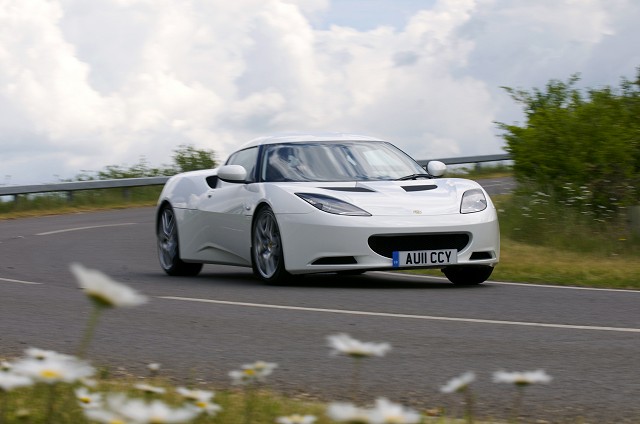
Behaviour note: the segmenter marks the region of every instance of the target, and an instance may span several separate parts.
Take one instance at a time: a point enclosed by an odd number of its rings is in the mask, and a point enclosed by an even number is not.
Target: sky
[[[434,158],[504,153],[504,143],[495,122],[523,122],[522,108],[501,87],[542,88],[551,80],[565,80],[579,72],[581,87],[619,86],[621,78],[634,79],[640,66],[640,0],[83,0],[0,0],[0,185],[49,183],[104,169],[108,165],[131,166],[143,159],[152,167],[172,163],[172,154],[181,144],[214,151],[221,162],[236,148],[252,138],[277,133],[317,131],[357,133],[387,139],[418,160]]]

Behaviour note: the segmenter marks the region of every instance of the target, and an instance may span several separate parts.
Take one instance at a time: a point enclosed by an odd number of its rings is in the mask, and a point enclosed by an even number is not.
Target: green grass
[[[82,211],[91,211],[111,209],[121,209],[133,207],[151,206],[155,205],[162,189],[161,185],[150,187],[134,187],[127,189],[110,189],[81,191],[73,192],[73,199],[69,201],[64,193],[56,193],[33,195],[27,196],[23,195],[19,196],[17,201],[0,202],[0,220],[47,215],[71,213]]]
[[[507,239],[503,239],[500,262],[492,275],[491,280],[575,286],[640,290],[640,262],[637,256],[624,254],[615,256],[606,256],[596,253],[585,253],[533,245]]]
[[[203,414],[190,421],[180,421],[196,424],[274,424],[278,417],[294,415],[312,415],[316,417],[315,424],[333,424],[338,423],[327,416],[328,403],[312,398],[306,395],[286,396],[269,389],[267,385],[245,389],[241,388],[228,388],[219,390],[207,384],[202,383],[188,388],[193,389],[213,391],[215,395],[211,401],[222,408],[214,415]],[[83,409],[75,396],[74,389],[83,386],[77,383],[73,384],[61,383],[52,386],[41,383],[34,386],[15,389],[7,392],[0,391],[0,423],[7,424],[39,423],[66,424],[86,424],[98,422],[88,420],[84,415]],[[159,401],[173,408],[183,407],[189,402],[176,392],[177,385],[172,383],[169,379],[158,377],[150,378],[130,376],[126,378],[110,378],[98,380],[96,386],[88,389],[92,393],[100,393],[104,399],[109,394],[124,394],[131,399],[141,399],[147,402]],[[468,423],[470,421],[457,418],[441,406],[435,405],[421,408],[412,408],[422,415],[421,423],[446,424]],[[149,394],[133,387],[140,382],[166,390],[164,394]],[[506,420],[485,419],[479,416],[474,418],[474,422],[479,424],[486,423],[507,424]],[[371,406],[372,401],[356,405],[363,407]],[[504,415],[508,415],[507,411],[511,405],[507,400],[505,408]],[[121,421],[112,421],[113,424],[125,424]],[[453,398],[460,394],[452,394]]]

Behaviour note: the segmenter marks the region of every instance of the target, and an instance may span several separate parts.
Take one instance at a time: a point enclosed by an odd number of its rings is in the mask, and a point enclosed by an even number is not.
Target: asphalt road
[[[151,297],[148,305],[105,312],[89,354],[94,363],[111,365],[115,373],[125,372],[146,376],[146,363],[160,362],[165,374],[183,380],[210,382],[222,388],[229,384],[228,371],[259,359],[280,364],[268,384],[284,393],[304,393],[326,400],[350,400],[352,364],[348,358],[331,356],[325,336],[343,331],[363,341],[389,342],[393,348],[387,356],[363,361],[360,399],[365,403],[380,395],[419,407],[457,407],[459,397],[439,393],[439,388],[452,378],[472,369],[479,378],[473,385],[479,415],[483,417],[508,417],[515,393],[513,387],[492,382],[492,372],[544,370],[554,378],[549,385],[527,387],[523,411],[528,420],[541,419],[555,422],[584,415],[588,422],[640,421],[640,292],[562,288],[489,282],[477,287],[457,287],[442,279],[376,272],[350,278],[327,275],[302,278],[287,286],[271,287],[262,285],[247,269],[207,265],[197,278],[179,278],[166,276],[157,265],[152,208],[135,209],[0,221],[0,357],[11,358],[31,346],[74,354],[91,308],[69,271],[71,261],[101,270]]]

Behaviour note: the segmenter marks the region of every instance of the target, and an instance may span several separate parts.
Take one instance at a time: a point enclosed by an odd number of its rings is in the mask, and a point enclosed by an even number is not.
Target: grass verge
[[[591,252],[582,253],[541,246],[534,245],[503,238],[501,244],[501,258],[490,279],[498,281],[601,288],[640,290],[640,262],[627,255],[607,256]],[[443,276],[440,270],[416,270],[411,273]]]
[[[610,256],[605,256],[595,253],[581,253],[540,246],[531,245],[506,239],[502,244],[500,264],[496,268],[491,278],[495,280],[562,285],[640,290],[640,262],[626,255]]]

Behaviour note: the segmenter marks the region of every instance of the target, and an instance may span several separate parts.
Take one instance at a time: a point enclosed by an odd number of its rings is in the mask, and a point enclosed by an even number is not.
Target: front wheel
[[[474,265],[470,266],[453,266],[442,269],[442,271],[445,275],[453,284],[460,285],[477,285],[482,283],[488,279],[492,273],[494,267]]]
[[[274,284],[284,282],[291,275],[285,270],[282,241],[275,215],[270,208],[264,207],[258,211],[252,229],[252,243],[251,252],[253,272],[259,278],[269,284]]]
[[[175,276],[195,276],[202,270],[203,263],[188,263],[181,260],[180,255],[177,223],[173,209],[169,205],[165,205],[161,210],[157,224],[157,243],[159,260],[162,268],[168,275]]]

